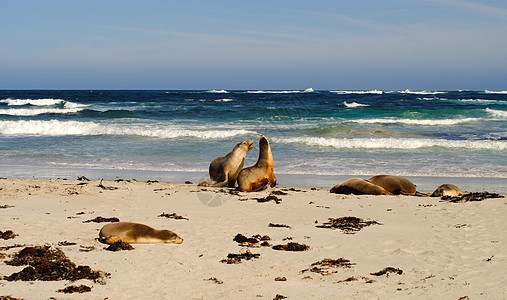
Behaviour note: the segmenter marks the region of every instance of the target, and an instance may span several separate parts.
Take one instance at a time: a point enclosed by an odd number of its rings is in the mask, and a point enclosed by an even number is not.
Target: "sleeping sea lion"
[[[171,230],[158,230],[144,224],[128,222],[117,222],[115,223],[110,223],[103,226],[99,233],[99,241],[109,244],[113,244],[116,242],[120,241],[128,243],[139,243],[143,244],[160,243],[170,243],[181,244],[184,240]]]
[[[386,190],[382,187],[372,183],[364,179],[358,178],[352,178],[347,180],[341,184],[335,185],[330,191],[331,193],[342,194],[351,194],[360,195],[364,194],[373,195],[390,195],[391,193]]]
[[[454,197],[458,196],[462,196],[463,194],[456,185],[450,184],[442,184],[429,196],[432,197],[437,197],[450,196]]]
[[[382,187],[389,192],[393,194],[414,195],[416,194],[416,186],[409,180],[398,176],[390,175],[377,175],[367,180],[374,184],[378,185]]]
[[[226,185],[230,187],[235,187],[238,176],[243,167],[246,155],[249,150],[253,149],[253,139],[252,139],[238,143],[230,153],[223,157],[218,157],[213,160],[210,165],[209,168],[210,181],[204,181],[198,184],[200,186],[205,186],[222,187]]]
[[[267,139],[264,135],[261,135],[259,142],[259,157],[257,163],[253,166],[244,169],[239,173],[237,181],[240,190],[244,192],[258,191],[264,189],[269,181],[271,187],[276,187],[276,178],[273,172],[273,157],[269,143]]]

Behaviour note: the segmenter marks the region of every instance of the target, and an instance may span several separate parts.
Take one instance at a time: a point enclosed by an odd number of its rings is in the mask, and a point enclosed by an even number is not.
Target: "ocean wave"
[[[493,91],[485,90],[485,93],[490,94],[507,94],[507,91]]]
[[[46,98],[42,99],[14,99],[8,98],[6,99],[0,100],[0,103],[5,103],[9,106],[23,106],[27,105],[34,106],[62,106],[66,108],[76,108],[87,107],[88,105],[81,104],[68,101],[61,99]]]
[[[313,88],[308,88],[303,91],[305,93],[310,93],[315,92]]]
[[[366,107],[370,106],[366,104],[363,104],[355,102],[350,103],[344,102],[343,101],[343,105],[344,105],[348,108]]]
[[[234,129],[226,128],[218,130],[194,129],[188,129],[178,126],[159,126],[151,124],[105,124],[90,122],[68,121],[51,120],[49,121],[31,120],[27,121],[22,120],[20,121],[0,121],[0,135],[19,136],[33,135],[42,136],[63,136],[67,135],[80,136],[105,135],[116,136],[137,136],[167,139],[182,138],[191,137],[201,139],[223,139],[236,136],[251,135],[258,135],[258,132],[242,129]]]
[[[383,94],[383,91],[376,90],[362,91],[349,91],[343,90],[345,91],[330,91],[331,93],[342,94]]]
[[[503,118],[503,119],[507,118],[507,111],[498,110],[487,108],[486,107],[486,112],[487,112],[494,117],[499,118]]]
[[[399,93],[406,94],[426,95],[443,94],[447,93],[448,92],[440,91],[412,91],[408,89],[407,89],[403,91],[399,91]]]
[[[230,102],[235,100],[231,98],[225,98],[221,99],[213,100],[216,102]]]
[[[295,90],[291,91],[270,91],[259,90],[255,91],[247,91],[247,93],[256,94],[264,94],[262,93],[269,94],[282,94],[299,93],[303,93],[300,91]]]
[[[470,103],[489,104],[507,104],[507,101],[501,100],[482,99],[457,99],[461,102]]]
[[[34,116],[44,114],[70,114],[77,113],[81,111],[85,110],[85,108],[67,108],[43,108],[33,109],[27,108],[5,109],[0,109],[0,115],[23,116]]]
[[[211,93],[229,93],[228,91],[224,90],[209,90],[206,92]]]
[[[401,124],[413,125],[436,126],[449,126],[454,125],[471,122],[475,122],[481,120],[480,118],[474,118],[452,119],[398,119],[394,118],[390,119],[386,118],[387,119],[363,119],[351,120],[348,122],[354,122],[362,124]]]
[[[460,148],[478,150],[507,150],[507,141],[499,140],[492,141],[490,140],[454,140],[432,139],[410,138],[349,138],[333,138],[311,137],[275,138],[270,139],[275,143],[296,144],[302,144],[310,146],[329,147],[340,149],[413,149],[437,147],[450,148]]]

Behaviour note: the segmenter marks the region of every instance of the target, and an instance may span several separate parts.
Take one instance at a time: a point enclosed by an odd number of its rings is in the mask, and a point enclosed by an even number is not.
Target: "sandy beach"
[[[0,296],[27,299],[273,299],[485,299],[505,299],[507,295],[506,224],[507,198],[494,198],[476,202],[454,203],[431,197],[348,195],[331,194],[327,188],[276,187],[253,193],[238,193],[228,189],[199,187],[195,184],[180,184],[161,182],[0,179],[0,232],[13,231],[14,238],[0,239]],[[104,275],[101,280],[11,281],[5,279],[26,267],[6,264],[24,247],[46,246],[62,251],[74,264],[88,266]],[[100,229],[105,223],[91,221],[99,217],[141,223],[160,229],[169,229],[185,239],[182,244],[131,244],[135,249],[128,251],[106,251],[107,245],[96,240]],[[332,221],[344,217],[355,217],[366,226],[359,230],[335,228]],[[91,288],[89,292],[77,293],[56,292],[67,287],[81,285]],[[258,243],[239,243],[233,240],[239,234],[256,239]],[[295,248],[308,248],[304,251],[276,250],[284,245]],[[231,254],[243,254],[245,259],[231,259]]]

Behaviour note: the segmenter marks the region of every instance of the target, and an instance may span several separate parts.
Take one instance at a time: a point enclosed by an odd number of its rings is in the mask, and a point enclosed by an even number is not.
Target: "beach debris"
[[[223,259],[219,262],[230,264],[236,264],[240,263],[242,259],[249,260],[253,258],[257,258],[260,257],[260,254],[256,253],[252,253],[248,250],[245,252],[236,254],[234,253],[229,253],[226,259]]]
[[[285,277],[277,277],[273,280],[278,281],[287,281],[287,278]]]
[[[117,190],[118,188],[119,187],[105,186],[102,184],[103,180],[102,178],[98,186],[98,187],[102,188],[104,190]]]
[[[193,182],[186,180],[188,181],[183,182],[186,184],[193,184]]]
[[[19,280],[26,281],[33,281],[37,280],[46,281],[52,281],[67,280],[74,281],[82,279],[88,279],[99,283],[103,283],[104,278],[111,275],[102,271],[94,271],[88,266],[76,266],[73,262],[69,260],[61,249],[57,248],[54,249],[50,246],[36,246],[32,247],[26,247],[15,254],[13,259],[9,261],[5,261],[6,265],[17,266],[29,265],[21,271],[2,278],[8,281],[15,281]]]
[[[472,193],[467,193],[461,196],[443,196],[442,195],[441,200],[447,201],[453,203],[459,203],[477,201],[482,201],[489,198],[504,198],[504,196],[496,193],[482,192],[474,192]]]
[[[164,217],[174,219],[180,220],[179,219],[189,220],[188,218],[178,215],[175,213],[168,214],[166,213],[163,213],[157,217]]]
[[[278,294],[272,299],[275,300],[279,300],[286,299],[287,297],[283,295],[279,294]]]
[[[94,246],[86,246],[80,245],[80,247],[79,251],[82,252],[90,252],[96,249],[95,248]]]
[[[116,251],[129,250],[133,250],[136,249],[129,244],[129,243],[121,241],[118,241],[114,243],[105,248],[104,249],[108,251]]]
[[[159,181],[157,180],[147,180],[146,183],[150,183],[148,184],[155,183],[159,183]]]
[[[17,234],[15,234],[12,230],[8,230],[4,232],[0,231],[0,238],[4,240],[13,239],[17,236],[19,235]]]
[[[0,251],[6,251],[10,249],[15,248],[25,247],[27,245],[25,244],[15,244],[15,245],[0,247]]]
[[[5,204],[7,205],[2,205],[1,204],[0,209],[5,209],[15,207],[10,205],[9,205]]]
[[[305,244],[301,244],[294,242],[289,242],[289,243],[285,245],[281,245],[281,244],[273,246],[272,249],[276,250],[289,251],[305,251],[309,249],[310,248],[309,246]]]
[[[67,288],[57,290],[56,292],[65,293],[67,294],[72,293],[81,293],[90,292],[92,288],[88,286],[81,284],[83,285],[77,286],[73,285],[65,287]]]
[[[209,278],[204,280],[207,280],[217,284],[223,284],[223,281],[215,277],[211,277]]]
[[[93,222],[97,223],[108,222],[118,222],[120,221],[119,218],[116,217],[106,218],[100,216],[86,221],[83,221],[83,223],[88,223]]]
[[[291,228],[291,226],[284,224],[269,223],[268,226],[269,227],[285,228]]]
[[[315,227],[321,228],[338,229],[342,230],[346,234],[353,234],[358,231],[367,226],[374,225],[382,225],[376,221],[366,221],[360,218],[349,216],[345,217],[335,218],[329,218],[328,217],[329,221]]]
[[[280,204],[282,200],[274,195],[271,195],[271,194],[263,198],[252,198],[255,200],[260,203],[263,203],[271,201],[275,202],[276,204]]]
[[[270,246],[270,245],[267,241],[272,239],[270,237],[266,235],[262,236],[259,234],[251,236],[253,237],[247,238],[247,237],[243,235],[238,233],[233,239],[233,241],[237,242],[240,246],[249,247],[257,247],[259,242],[264,241],[259,245],[262,246]]]
[[[387,275],[387,277],[388,277],[390,273],[398,274],[399,275],[403,274],[403,272],[401,269],[392,267],[387,267],[377,272],[371,273],[370,274],[370,275],[377,276]]]
[[[343,258],[334,259],[328,258],[326,258],[322,260],[311,264],[311,266],[309,269],[305,269],[300,272],[303,273],[308,271],[316,273],[323,275],[323,276],[328,275],[335,273],[337,273],[337,271],[331,268],[351,268],[356,263],[351,263],[350,260]]]
[[[82,176],[80,176],[76,179],[79,181],[90,181],[90,179],[86,178],[88,177]]]
[[[64,241],[62,242],[58,242],[58,246],[69,246],[76,245],[76,243],[72,242]]]
[[[300,189],[290,188],[284,188],[286,189],[282,189],[282,191],[286,191],[299,192],[307,192]]]
[[[275,190],[270,193],[272,195],[287,195],[289,194],[285,192],[280,190]]]

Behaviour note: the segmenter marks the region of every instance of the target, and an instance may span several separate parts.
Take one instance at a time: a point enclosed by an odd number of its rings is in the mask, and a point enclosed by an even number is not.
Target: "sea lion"
[[[386,190],[382,187],[372,183],[364,179],[358,178],[352,178],[347,180],[341,184],[335,185],[330,191],[331,193],[342,194],[351,194],[360,195],[364,194],[373,195],[391,195],[391,193]]]
[[[442,184],[429,196],[432,197],[437,197],[450,196],[454,197],[458,196],[462,196],[463,194],[456,185],[450,184]]]
[[[181,244],[184,240],[171,230],[158,230],[144,224],[128,222],[116,222],[114,223],[110,223],[103,226],[99,233],[99,241],[109,244],[113,244],[119,241],[130,243],[150,244],[155,243],[170,243]]]
[[[238,176],[243,167],[246,155],[249,150],[253,149],[253,139],[249,139],[249,140],[238,143],[230,153],[223,157],[218,157],[213,160],[210,165],[209,168],[210,181],[204,181],[198,184],[200,186],[205,186],[222,187],[226,185],[230,187],[235,187]]]
[[[374,184],[378,185],[382,187],[389,192],[393,194],[414,195],[416,194],[416,187],[410,180],[398,176],[390,175],[377,175],[367,180]]]
[[[273,157],[268,139],[262,134],[259,141],[259,155],[258,160],[255,165],[244,169],[239,173],[237,181],[240,190],[244,192],[258,191],[264,189],[269,181],[271,187],[276,187],[276,178],[273,172]]]

